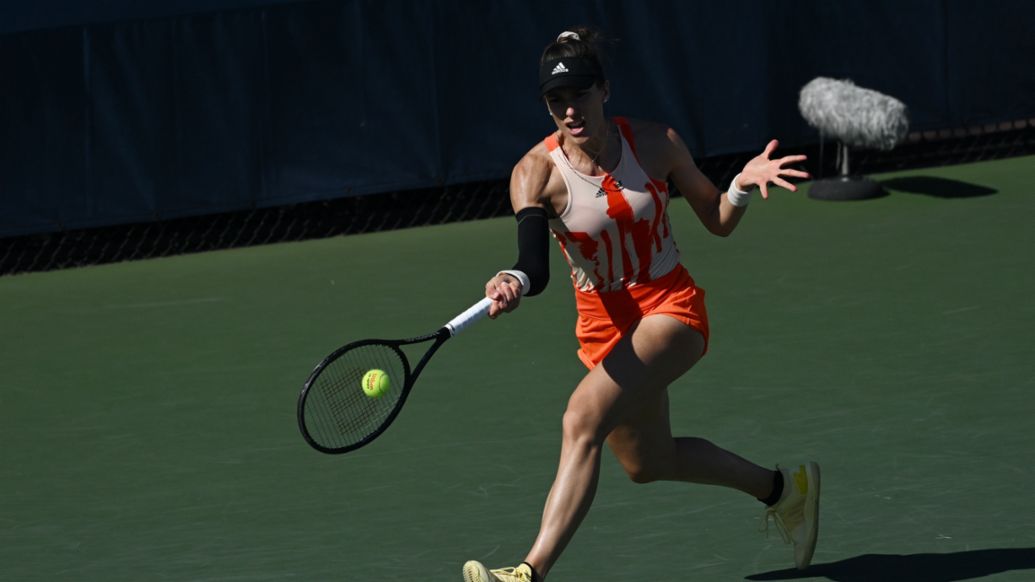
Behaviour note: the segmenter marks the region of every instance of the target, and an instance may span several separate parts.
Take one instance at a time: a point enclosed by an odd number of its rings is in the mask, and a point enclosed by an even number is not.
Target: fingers
[[[512,277],[505,275],[500,275],[490,280],[486,285],[486,296],[494,301],[490,306],[488,315],[491,319],[495,319],[500,313],[513,310],[516,306],[520,298],[520,283]]]
[[[787,164],[792,163],[801,162],[807,160],[807,155],[793,155],[791,156],[786,156],[776,160],[779,166],[783,166]]]
[[[800,178],[807,179],[811,177],[809,173],[804,171],[795,170],[787,169],[783,169],[778,175],[796,177]]]
[[[807,155],[790,155],[775,159],[769,159],[771,155],[779,145],[779,140],[773,139],[767,145],[763,153],[750,162],[745,168],[740,179],[741,187],[752,184],[757,185],[764,199],[769,199],[769,183],[793,192],[797,192],[797,187],[785,178],[793,178],[810,179],[811,175],[806,171],[790,168],[784,168],[785,165],[803,162],[807,160]]]
[[[772,181],[775,184],[788,190],[795,193],[797,189],[796,186],[779,177],[774,177]]]
[[[768,188],[768,184],[771,183],[775,185],[786,189],[792,192],[797,192],[797,186],[790,182],[780,177],[780,175],[774,175],[768,179],[759,182],[759,188],[762,195],[763,199],[767,199],[769,195]],[[805,172],[787,170],[780,174],[788,174],[799,177],[806,178],[810,176]]]
[[[767,145],[763,153],[766,158],[769,158],[774,150],[778,147],[779,141],[773,138]]]
[[[486,297],[496,300],[504,300],[509,301],[514,299],[520,295],[520,282],[509,276],[504,275],[492,278],[486,285]]]
[[[499,291],[495,291],[495,296],[488,295],[493,301],[490,305],[488,313],[488,317],[491,319],[495,319],[500,313],[507,311],[510,305],[510,301],[505,297],[503,293]]]
[[[495,284],[495,278],[489,281],[486,285],[485,296],[493,300],[494,302],[497,302],[503,298],[499,290]],[[492,307],[490,308],[489,314],[491,318],[494,315]],[[495,307],[495,303],[493,304]]]
[[[508,277],[498,282],[497,287],[500,293],[508,303],[513,301],[520,296],[520,283],[512,278]]]
[[[790,175],[803,178],[809,178],[809,173],[791,170],[787,170],[777,175],[775,175],[766,180],[760,182],[759,188],[764,199],[768,199],[768,184],[771,183],[775,185],[786,189],[792,192],[797,192],[797,186],[779,176]]]
[[[498,281],[494,280],[491,283],[491,293],[489,297],[499,302],[506,302],[508,299],[506,294],[507,286],[501,285]]]

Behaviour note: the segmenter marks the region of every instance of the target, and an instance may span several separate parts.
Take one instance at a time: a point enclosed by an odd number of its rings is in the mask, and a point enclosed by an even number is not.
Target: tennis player
[[[805,568],[811,560],[817,539],[820,472],[814,461],[770,471],[698,437],[673,437],[670,429],[668,386],[695,365],[707,350],[709,331],[703,293],[681,263],[667,214],[669,181],[681,192],[707,230],[719,236],[729,236],[743,216],[755,187],[767,198],[770,183],[795,192],[787,178],[809,178],[807,173],[786,167],[806,158],[800,155],[772,159],[778,141],[772,140],[760,155],[750,160],[723,193],[700,172],[687,148],[673,129],[658,123],[604,116],[609,90],[596,46],[597,32],[581,28],[564,32],[545,49],[540,61],[540,90],[557,130],[534,147],[515,165],[509,186],[518,224],[519,258],[515,266],[494,276],[486,285],[486,296],[492,299],[490,318],[517,308],[522,296],[540,294],[548,282],[548,231],[556,238],[571,268],[578,313],[576,333],[580,346],[578,355],[589,371],[572,392],[563,420],[559,468],[546,501],[539,532],[524,561],[517,566],[491,570],[474,560],[462,567],[465,582],[534,582],[544,580],[589,510],[597,486],[602,452],[605,442],[635,483],[670,480],[726,486],[753,496],[765,505],[765,524],[772,518],[786,539],[793,542],[796,567]]]

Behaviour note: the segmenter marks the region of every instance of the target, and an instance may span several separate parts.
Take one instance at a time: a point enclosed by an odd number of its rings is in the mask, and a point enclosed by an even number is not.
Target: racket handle
[[[475,304],[454,318],[445,325],[451,336],[455,336],[472,324],[485,317],[488,313],[489,308],[492,303],[491,299],[485,297]]]

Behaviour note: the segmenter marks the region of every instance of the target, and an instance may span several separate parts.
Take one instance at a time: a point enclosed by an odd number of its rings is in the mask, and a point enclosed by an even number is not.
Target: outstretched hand
[[[768,184],[772,183],[793,192],[797,190],[796,186],[783,178],[786,177],[795,177],[807,179],[811,176],[805,171],[784,168],[785,165],[806,160],[808,156],[802,155],[794,155],[770,160],[771,155],[779,145],[778,140],[772,139],[761,154],[750,160],[744,167],[737,180],[737,186],[744,191],[758,185],[763,198],[768,198]]]

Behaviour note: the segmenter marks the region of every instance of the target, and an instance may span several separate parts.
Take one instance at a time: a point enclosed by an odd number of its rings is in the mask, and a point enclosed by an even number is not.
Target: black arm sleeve
[[[538,294],[544,290],[548,283],[549,279],[548,249],[549,241],[546,209],[538,207],[528,207],[523,209],[516,214],[516,219],[518,223],[518,245],[519,253],[517,262],[512,269],[522,271],[529,277],[530,287],[526,295],[530,296]]]

